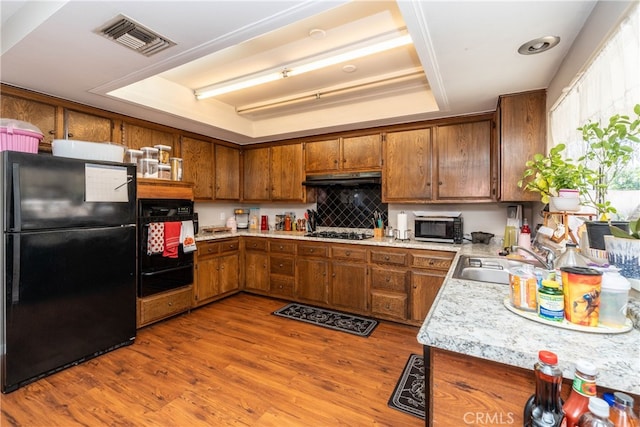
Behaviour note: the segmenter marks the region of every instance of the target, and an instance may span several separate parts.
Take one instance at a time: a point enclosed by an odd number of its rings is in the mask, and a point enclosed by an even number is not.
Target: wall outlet
[[[221,220],[225,220],[225,214],[224,212],[220,212],[219,215],[219,219]]]

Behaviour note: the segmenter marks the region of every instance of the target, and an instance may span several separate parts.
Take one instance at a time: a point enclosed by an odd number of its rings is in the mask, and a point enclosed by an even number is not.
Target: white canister
[[[620,274],[619,269],[612,267],[603,272],[601,285],[600,306],[598,322],[604,326],[613,327],[621,327],[625,325],[627,318],[626,316],[629,297],[629,293],[631,286],[630,282]]]

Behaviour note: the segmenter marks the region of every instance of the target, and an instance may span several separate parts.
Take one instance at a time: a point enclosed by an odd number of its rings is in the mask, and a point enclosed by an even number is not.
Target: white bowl
[[[580,208],[580,199],[577,197],[550,197],[550,211],[555,212],[561,212],[565,211],[572,212],[578,211]]]
[[[124,146],[107,142],[103,143],[91,142],[75,140],[70,140],[58,139],[52,141],[52,154],[55,156],[89,160],[119,162],[123,162],[125,150]]]

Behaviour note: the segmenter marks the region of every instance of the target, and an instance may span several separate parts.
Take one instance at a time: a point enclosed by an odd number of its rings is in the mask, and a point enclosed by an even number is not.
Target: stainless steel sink
[[[541,269],[541,264],[536,262],[514,260],[501,257],[481,257],[462,255],[459,259],[453,274],[453,278],[503,284],[509,284],[509,271],[514,268],[520,267],[526,264],[532,265]]]

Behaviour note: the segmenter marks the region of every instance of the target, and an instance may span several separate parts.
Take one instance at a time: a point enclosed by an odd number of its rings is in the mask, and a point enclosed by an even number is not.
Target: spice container
[[[562,322],[564,319],[564,296],[562,290],[559,289],[559,283],[552,280],[542,280],[542,286],[538,291],[538,313],[539,317],[548,320]]]
[[[158,161],[159,160],[155,159],[144,158],[140,160],[141,168],[140,166],[142,177],[145,178],[158,178]]]
[[[156,148],[150,147],[141,147],[142,154],[142,158],[147,159],[151,159],[158,160],[158,151],[160,151]]]
[[[158,164],[158,178],[160,179],[164,179],[168,180],[171,179],[171,166],[162,164]]]
[[[127,163],[139,165],[139,161],[142,157],[144,153],[140,150],[132,149],[128,149],[125,154],[125,163]]]
[[[169,165],[170,161],[170,157],[171,147],[166,145],[157,145],[153,146],[158,150],[158,156],[159,164],[162,165]]]
[[[183,160],[182,158],[172,157],[171,159],[170,157],[171,175],[171,180],[178,181],[182,181],[183,177]]]

